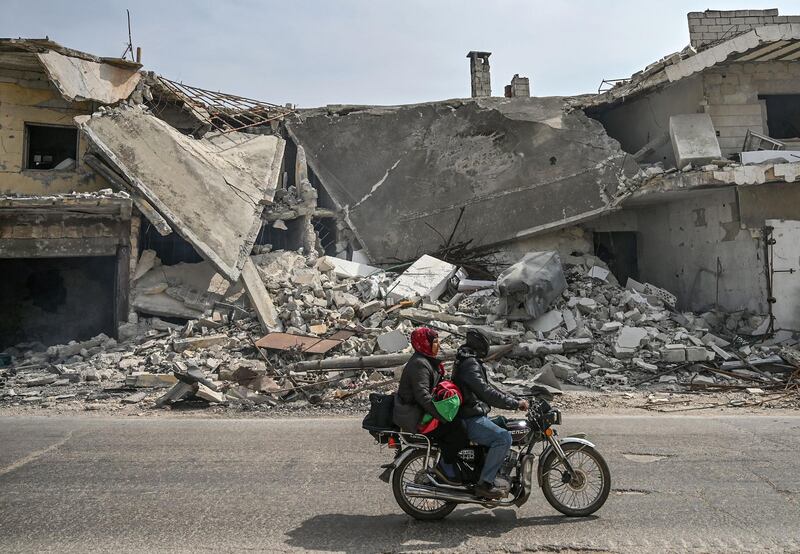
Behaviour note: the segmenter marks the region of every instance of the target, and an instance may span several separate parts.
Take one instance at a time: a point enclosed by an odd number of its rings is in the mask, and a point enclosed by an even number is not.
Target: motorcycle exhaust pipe
[[[409,483],[404,486],[405,495],[412,498],[422,498],[462,503],[485,504],[493,501],[485,499],[480,499],[466,492],[462,492],[445,490],[430,486],[419,484],[413,484]]]

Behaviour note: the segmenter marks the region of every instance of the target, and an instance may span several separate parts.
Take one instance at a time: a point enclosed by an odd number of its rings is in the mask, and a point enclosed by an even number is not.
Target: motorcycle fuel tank
[[[506,422],[505,426],[512,436],[512,444],[520,444],[524,442],[531,430],[527,421],[522,419],[517,420],[510,420]]]

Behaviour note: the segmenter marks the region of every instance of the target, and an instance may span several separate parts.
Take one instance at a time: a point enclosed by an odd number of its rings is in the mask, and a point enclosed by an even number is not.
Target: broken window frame
[[[73,125],[63,125],[30,121],[24,121],[24,130],[23,149],[22,154],[23,158],[21,167],[22,171],[67,173],[76,171],[79,162],[80,134],[78,128]],[[51,169],[30,167],[30,131],[31,127],[44,127],[74,130],[75,136],[75,154],[74,158],[75,162],[70,168],[62,169],[49,168]]]
[[[782,141],[789,141],[796,142],[800,137],[800,129],[797,129],[797,134],[794,136],[782,136],[787,133],[776,132],[777,128],[782,124],[774,122],[774,121],[780,119],[778,111],[786,111],[784,107],[782,110],[770,109],[770,105],[780,100],[787,102],[791,102],[791,98],[800,103],[800,93],[781,93],[777,94],[758,94],[758,100],[762,108],[763,127],[766,135],[773,140]],[[770,125],[770,114],[773,116],[773,123]]]

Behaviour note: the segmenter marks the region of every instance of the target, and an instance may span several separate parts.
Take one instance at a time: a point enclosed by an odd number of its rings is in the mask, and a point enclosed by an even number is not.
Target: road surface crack
[[[48,447],[33,452],[11,464],[3,468],[0,468],[0,476],[4,475],[10,472],[20,468],[36,460],[46,454],[61,447],[72,438],[74,431],[68,431],[64,437]]]

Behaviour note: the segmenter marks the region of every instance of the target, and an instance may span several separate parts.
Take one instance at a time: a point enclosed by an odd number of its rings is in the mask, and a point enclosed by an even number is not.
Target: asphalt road
[[[434,551],[659,552],[800,552],[800,417],[566,417],[562,433],[585,431],[607,457],[613,478],[613,494],[594,518],[578,519],[563,518],[548,505],[538,490],[523,508],[490,510],[461,506],[443,522],[419,523],[405,516],[395,504],[389,487],[377,479],[378,468],[390,455],[377,449],[355,419],[314,419],[252,420],[140,418],[0,418],[0,552],[83,551],[148,552],[249,551],[394,552]]]

